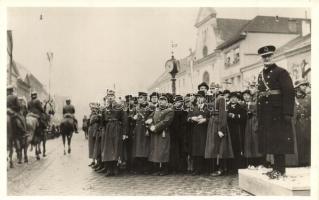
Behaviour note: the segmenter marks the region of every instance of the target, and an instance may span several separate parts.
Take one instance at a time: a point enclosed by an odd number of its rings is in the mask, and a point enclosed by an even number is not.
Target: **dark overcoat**
[[[225,108],[226,101],[223,97],[219,97],[216,101],[217,106],[219,107],[214,107],[214,109],[211,109],[210,114],[209,122],[208,123],[207,136],[205,148],[205,157],[206,159],[215,158],[219,158],[224,159],[229,158],[233,158],[233,153],[229,131],[227,121],[227,112]],[[221,131],[224,135],[223,137],[219,137],[218,132]]]
[[[263,69],[258,78],[258,101],[257,106],[258,128],[259,148],[261,153],[266,154],[290,154],[294,153],[293,131],[292,126],[292,121],[288,121],[284,120],[284,115],[293,116],[294,108],[294,90],[291,78],[288,72],[275,64]],[[261,92],[265,92],[268,88],[271,90],[277,90],[281,94],[261,95]],[[264,82],[262,78],[262,77],[264,77]]]
[[[204,119],[205,117],[207,121],[201,124],[196,123],[198,122],[189,121],[192,123],[191,126],[191,134],[192,142],[191,147],[192,145],[192,150],[191,155],[193,156],[197,156],[204,157],[205,153],[205,149],[207,134],[207,129],[209,117],[209,112],[206,106],[202,107],[204,108],[198,108],[200,107],[196,106],[192,108],[192,109],[188,114],[188,119],[195,116],[196,117],[200,116],[201,115]]]
[[[188,113],[181,108],[175,108],[174,113],[174,117],[170,127],[170,157],[169,166],[174,170],[181,170],[186,169],[186,157],[187,153],[186,148],[185,149],[186,143],[187,121],[187,117]]]
[[[299,165],[302,166],[308,166],[310,165],[311,157],[311,100],[310,95],[306,95],[296,99],[296,110],[295,125],[297,144],[297,149]]]
[[[174,116],[174,110],[171,108],[162,109],[158,108],[151,114],[149,118],[153,119],[153,125],[155,126],[155,130],[154,132],[150,132],[151,134],[150,149],[150,153],[148,159],[148,160],[152,162],[159,163],[161,162],[164,163],[169,161],[170,143],[170,137],[169,126],[170,126]]]
[[[133,158],[138,157],[143,158],[147,158],[149,154],[150,140],[150,135],[148,130],[147,129],[145,122],[148,118],[148,117],[151,113],[151,112],[148,106],[141,107],[143,106],[138,105],[135,110],[135,116],[136,114],[137,118],[135,121],[135,126],[133,130],[132,137],[132,154]]]
[[[257,113],[257,106],[256,101],[251,101],[246,104],[245,108],[247,112],[247,117],[245,129],[244,140],[244,156],[247,158],[252,158],[261,157],[262,155],[259,151],[258,139],[257,130],[258,126]]]
[[[117,103],[113,103],[113,105],[112,105],[103,112],[103,119],[105,124],[103,127],[101,140],[102,146],[102,152],[101,157],[102,155],[102,161],[117,161],[123,158],[121,158],[122,154],[123,136],[123,135],[127,135],[127,115],[123,108],[123,106]]]
[[[89,158],[93,158],[94,148],[95,141],[97,132],[98,132],[100,121],[100,116],[99,118],[98,114],[91,114],[89,121],[88,132],[88,142],[89,154]]]
[[[235,115],[233,118],[229,116],[228,117],[228,125],[231,137],[233,152],[235,156],[243,155],[244,149],[244,130],[243,125],[246,121],[246,114],[245,110],[242,105],[238,103],[234,104],[230,103],[227,107],[229,115],[231,113]]]

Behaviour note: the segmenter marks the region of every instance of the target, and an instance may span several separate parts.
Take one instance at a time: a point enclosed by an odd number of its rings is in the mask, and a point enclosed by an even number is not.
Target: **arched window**
[[[203,82],[207,83],[209,86],[210,78],[209,74],[206,70],[203,75]]]
[[[206,57],[208,53],[208,49],[207,46],[204,46],[203,49],[203,57]]]

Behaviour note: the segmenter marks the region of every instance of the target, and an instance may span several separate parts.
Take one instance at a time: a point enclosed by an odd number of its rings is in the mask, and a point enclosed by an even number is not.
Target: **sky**
[[[164,63],[171,57],[171,41],[178,44],[174,54],[176,58],[182,58],[188,56],[190,47],[194,50],[196,39],[196,30],[194,26],[199,8],[163,8],[109,8],[42,8],[38,7],[30,8],[7,8],[7,28],[12,30],[13,38],[13,56],[14,60],[30,70],[44,85],[48,86],[50,70],[49,63],[46,56],[46,52],[50,51],[54,53],[51,71],[51,93],[70,97],[74,103],[82,106],[88,104],[88,102],[100,100],[105,93],[107,89],[115,89],[119,95],[131,94],[135,95],[139,91],[145,91],[159,75],[164,72]],[[265,15],[304,18],[306,9],[308,18],[310,18],[310,11],[305,8],[215,8],[218,18],[228,18],[251,19],[257,15]],[[39,19],[42,13],[42,20]]]

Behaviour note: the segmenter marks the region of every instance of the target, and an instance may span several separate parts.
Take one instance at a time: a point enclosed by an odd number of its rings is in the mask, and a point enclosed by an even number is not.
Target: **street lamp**
[[[172,55],[171,59],[167,60],[165,64],[166,71],[171,75],[172,87],[172,93],[175,97],[176,93],[176,79],[175,77],[177,73],[178,73],[180,68],[180,64],[178,60],[175,59],[173,55]]]

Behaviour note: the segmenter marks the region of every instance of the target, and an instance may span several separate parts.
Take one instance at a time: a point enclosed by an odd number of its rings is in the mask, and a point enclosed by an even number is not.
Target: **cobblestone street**
[[[216,177],[181,175],[171,175],[162,177],[147,175],[124,175],[117,177],[106,177],[95,172],[87,166],[89,162],[87,158],[87,141],[82,133],[74,135],[72,143],[72,154],[63,156],[63,147],[61,138],[47,141],[47,157],[43,158],[39,161],[35,161],[34,152],[29,152],[30,160],[29,164],[23,164],[19,165],[15,163],[15,169],[8,169],[8,179],[7,194],[10,195],[249,195],[238,188],[238,176]]]

